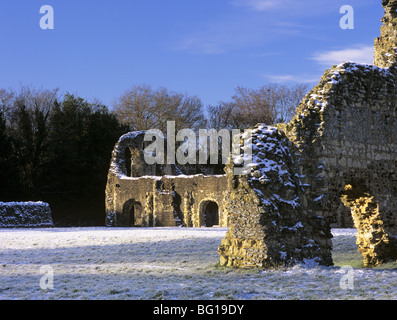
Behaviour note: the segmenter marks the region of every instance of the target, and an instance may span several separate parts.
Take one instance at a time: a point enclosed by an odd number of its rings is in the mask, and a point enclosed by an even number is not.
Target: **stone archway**
[[[203,201],[200,205],[200,216],[203,217],[204,226],[207,227],[219,226],[219,207],[217,203],[215,201],[207,200],[208,201]]]
[[[130,227],[141,227],[143,224],[143,208],[140,202],[138,202],[133,199],[126,202],[123,207],[123,216],[125,224],[125,226]]]
[[[384,222],[379,209],[379,205],[376,201],[374,196],[371,195],[362,183],[356,182],[346,184],[341,199],[345,206],[349,207],[351,211],[355,227],[357,230],[357,244],[362,255],[364,266],[375,266],[397,258],[396,240],[388,234],[384,227]]]

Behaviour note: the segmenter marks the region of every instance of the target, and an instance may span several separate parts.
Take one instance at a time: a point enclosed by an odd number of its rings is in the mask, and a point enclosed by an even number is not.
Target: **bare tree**
[[[4,116],[8,115],[12,107],[12,106],[14,99],[15,94],[10,90],[2,89],[0,89],[0,113],[1,111],[4,115]]]
[[[270,125],[276,123],[289,121],[294,114],[296,108],[308,90],[308,86],[304,84],[300,84],[289,87],[285,85],[271,84],[262,87],[256,90],[242,87],[237,87],[231,101],[227,102],[222,101],[218,106],[210,106],[206,109],[209,115],[208,122],[209,127],[220,129],[221,128],[237,128],[242,129],[251,127],[258,123],[265,123]]]
[[[12,128],[12,119],[15,115],[16,111],[23,105],[31,117],[35,112],[41,112],[47,117],[51,110],[55,101],[59,98],[59,89],[48,90],[46,89],[38,89],[31,87],[27,86],[23,86],[17,91],[10,89],[0,89],[0,109],[4,114],[8,123]]]
[[[138,130],[157,129],[165,131],[167,126],[167,121],[175,121],[176,129],[187,128],[191,128],[195,129],[204,125],[205,121],[202,102],[198,97],[169,91],[165,88],[153,89],[148,85],[134,86],[130,89],[124,92],[114,103],[114,111],[120,122],[129,126],[131,130]]]
[[[277,97],[276,108],[276,113],[277,115],[276,120],[278,123],[283,122],[287,122],[291,120],[295,113],[296,108],[300,103],[309,90],[308,84],[302,83],[303,84],[298,84],[289,87],[285,85],[278,85],[274,86],[274,90],[277,92],[276,97]]]

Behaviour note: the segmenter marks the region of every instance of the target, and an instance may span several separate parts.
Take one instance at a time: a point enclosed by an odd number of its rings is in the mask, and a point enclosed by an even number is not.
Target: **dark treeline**
[[[60,98],[57,91],[23,89],[18,93],[2,90],[0,96],[0,201],[44,201],[50,203],[54,220],[59,225],[82,225],[86,224],[101,225],[104,220],[104,190],[112,148],[120,135],[128,131],[128,127],[120,125],[115,115],[109,112],[108,108],[100,104],[90,103],[81,98],[68,94]]]
[[[291,87],[276,84],[265,86],[257,90],[238,87],[230,102],[221,102],[216,106],[203,107],[201,100],[197,97],[170,91],[164,88],[154,89],[147,85],[135,86],[123,93],[114,103],[113,110],[99,102],[89,102],[84,99],[71,94],[60,95],[58,90],[46,90],[23,87],[18,91],[0,89],[0,201],[44,201],[50,204],[55,224],[59,226],[84,225],[103,225],[105,220],[104,193],[112,149],[120,136],[129,131],[151,129],[165,130],[167,120],[175,121],[177,129],[186,128],[244,129],[261,122],[268,124],[289,120],[294,113],[295,108],[308,89],[304,84]],[[200,170],[218,173],[223,172],[223,167],[209,168],[202,166]],[[188,174],[198,166],[184,166],[181,170]]]

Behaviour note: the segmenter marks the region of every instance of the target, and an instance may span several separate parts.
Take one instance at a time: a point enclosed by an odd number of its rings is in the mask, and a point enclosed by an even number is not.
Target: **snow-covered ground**
[[[220,228],[202,228],[198,229],[174,228],[56,228],[52,229],[0,229],[0,299],[201,299],[397,299],[397,263],[388,264],[380,269],[361,268],[361,257],[355,244],[355,229],[333,229],[333,238],[335,267],[321,267],[308,264],[295,266],[281,270],[241,270],[219,267],[217,248],[228,229]],[[53,289],[42,289],[40,284],[48,287],[50,283],[53,271]],[[341,281],[353,286],[352,289],[341,289]],[[345,265],[351,265],[353,269],[340,268]]]

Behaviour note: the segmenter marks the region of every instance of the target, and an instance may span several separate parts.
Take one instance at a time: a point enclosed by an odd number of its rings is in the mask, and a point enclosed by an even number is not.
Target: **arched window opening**
[[[125,174],[129,177],[131,177],[132,173],[131,167],[132,165],[132,157],[131,152],[129,148],[126,148],[124,156],[124,159],[126,170]]]

